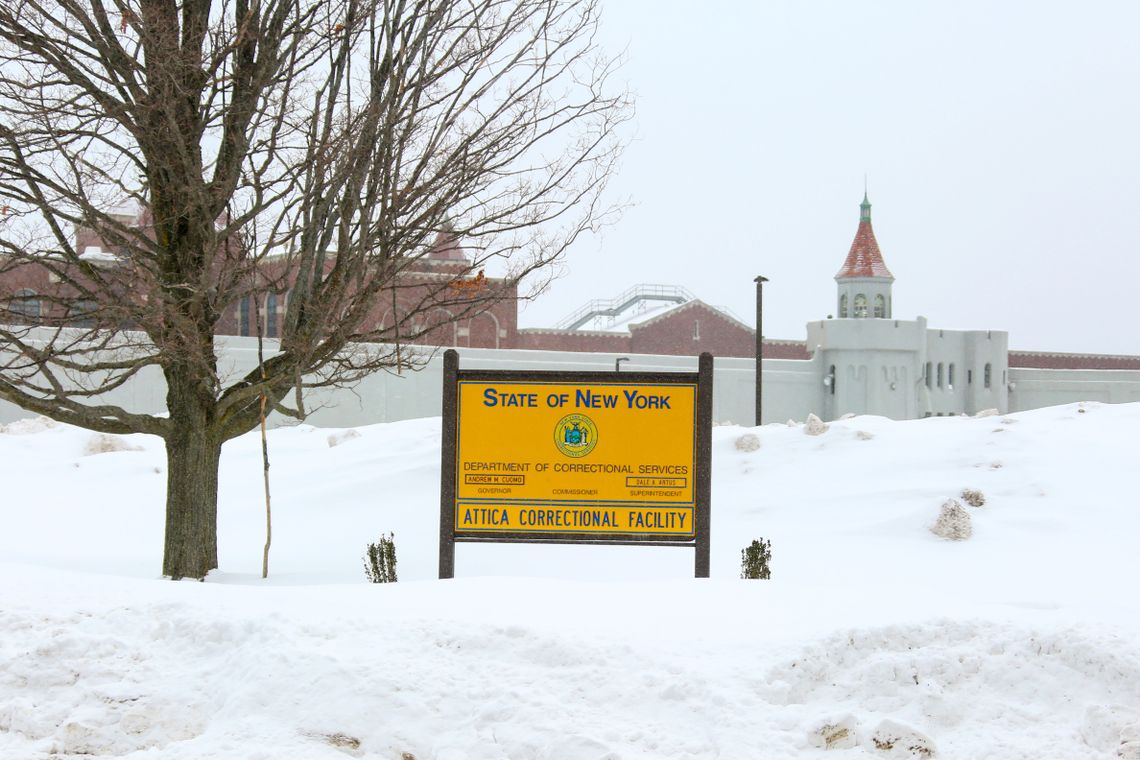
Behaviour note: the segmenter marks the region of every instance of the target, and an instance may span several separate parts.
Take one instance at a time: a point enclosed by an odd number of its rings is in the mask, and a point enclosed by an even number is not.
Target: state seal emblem
[[[593,450],[598,440],[598,429],[592,420],[582,414],[574,413],[564,417],[555,425],[554,436],[556,447],[566,456],[576,458],[585,456]]]

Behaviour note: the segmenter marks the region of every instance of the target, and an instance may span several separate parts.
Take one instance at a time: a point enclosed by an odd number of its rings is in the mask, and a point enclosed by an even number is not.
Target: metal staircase
[[[560,321],[555,327],[565,330],[575,330],[597,317],[617,317],[634,305],[647,301],[661,301],[681,304],[695,300],[695,296],[685,288],[678,286],[655,284],[637,284],[611,299],[593,299]]]

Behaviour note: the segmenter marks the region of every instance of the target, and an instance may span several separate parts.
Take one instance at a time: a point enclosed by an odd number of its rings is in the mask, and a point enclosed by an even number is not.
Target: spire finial
[[[860,222],[871,222],[871,205],[868,196],[866,173],[865,175],[865,191],[863,200],[860,206],[861,211],[860,218]]]

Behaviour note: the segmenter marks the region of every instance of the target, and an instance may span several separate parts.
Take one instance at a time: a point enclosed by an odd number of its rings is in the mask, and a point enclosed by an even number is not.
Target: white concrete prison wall
[[[1140,371],[1130,370],[1088,370],[1066,369],[1013,368],[1009,370],[1010,388],[1008,396],[1010,411],[1023,411],[1045,407],[1082,401],[1096,401],[1108,403],[1140,402]]]
[[[348,427],[441,414],[442,349],[420,349],[426,362],[422,369],[412,372],[376,372],[350,388],[308,390],[304,399],[310,414],[306,422],[320,427]],[[612,371],[618,358],[627,357],[621,371],[697,371],[697,357],[690,357],[495,349],[460,349],[460,368],[513,370]],[[818,413],[823,398],[815,361],[764,360],[764,422],[805,419],[810,412]],[[752,425],[754,414],[754,359],[718,358],[714,360],[714,421]],[[165,411],[165,383],[158,368],[150,367],[120,388],[90,400],[88,404],[112,403],[135,413],[158,414]],[[218,339],[219,371],[224,382],[231,382],[257,366],[257,342],[255,338],[227,337]],[[0,401],[0,424],[33,415],[8,402]],[[40,327],[29,339],[44,344],[53,332]],[[274,340],[263,341],[266,356],[272,355],[278,346]],[[274,427],[291,422],[276,413],[269,420]]]

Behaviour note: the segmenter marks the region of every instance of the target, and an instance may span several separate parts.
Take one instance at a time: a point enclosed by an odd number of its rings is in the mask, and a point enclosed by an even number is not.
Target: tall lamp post
[[[755,426],[761,425],[762,417],[762,350],[763,332],[762,328],[763,300],[763,283],[767,282],[768,278],[761,276],[757,276],[754,281],[756,285],[756,344],[755,391]]]

